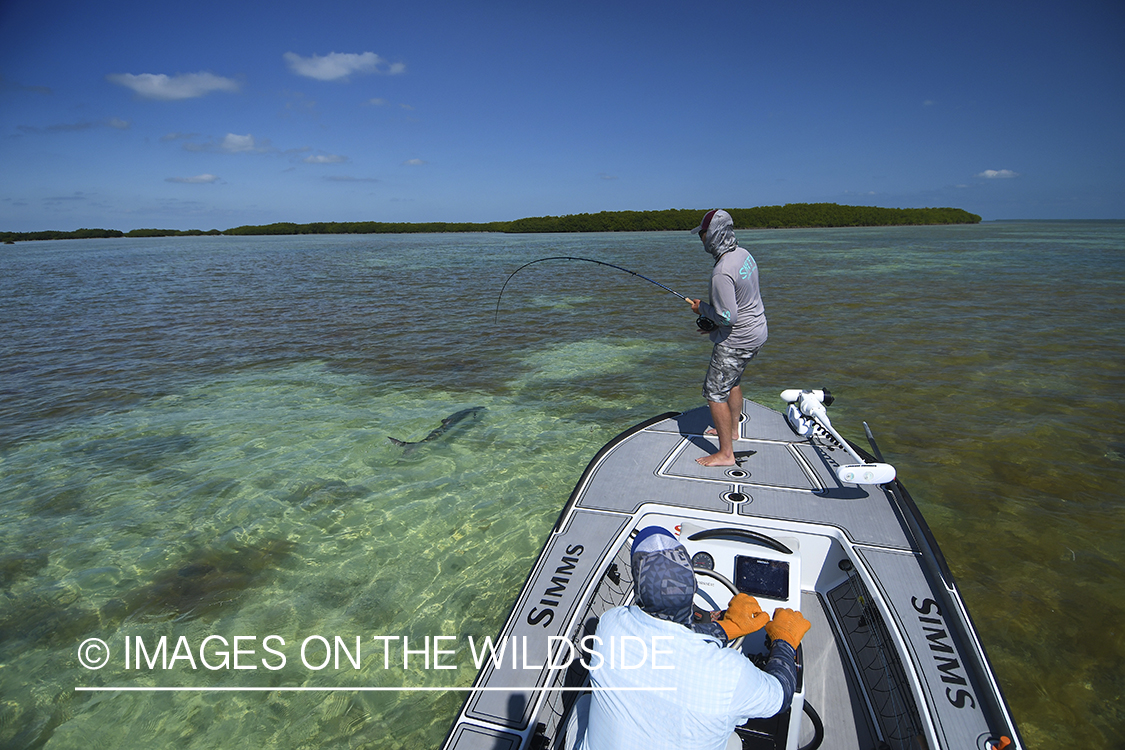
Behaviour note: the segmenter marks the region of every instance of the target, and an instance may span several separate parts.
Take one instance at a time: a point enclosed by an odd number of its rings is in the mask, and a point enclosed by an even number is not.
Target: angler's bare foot
[[[736,465],[736,461],[733,454],[725,455],[720,452],[708,456],[697,458],[696,462],[703,466],[711,467],[732,466]]]
[[[704,435],[709,436],[717,436],[717,430],[713,427],[709,427],[705,429]],[[741,439],[741,436],[739,432],[735,431],[732,435],[732,440],[737,441]]]

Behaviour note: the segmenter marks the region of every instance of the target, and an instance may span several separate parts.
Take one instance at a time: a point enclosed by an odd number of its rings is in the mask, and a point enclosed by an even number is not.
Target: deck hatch
[[[453,734],[451,745],[463,750],[518,750],[522,742],[522,736],[494,729],[465,725],[457,725]]]
[[[912,750],[917,747],[916,740],[923,735],[921,720],[907,681],[907,676],[896,651],[891,644],[886,625],[865,586],[856,573],[850,572],[847,580],[828,593],[828,602],[841,625],[842,635],[853,658],[884,740],[891,750]]]

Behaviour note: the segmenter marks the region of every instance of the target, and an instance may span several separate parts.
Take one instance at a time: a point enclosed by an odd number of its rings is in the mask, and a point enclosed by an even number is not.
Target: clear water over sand
[[[631,268],[689,296],[705,296],[709,258],[689,233],[529,236],[469,235],[195,238],[26,243],[0,250],[0,692],[0,747],[433,747],[443,739],[463,692],[75,692],[76,686],[191,687],[466,687],[476,673],[468,640],[495,636],[570,490],[597,449],[619,432],[654,414],[695,407],[709,349],[684,302],[646,282],[602,266],[565,261],[536,264],[511,280],[494,319],[496,296],[509,272],[538,256],[578,254]],[[772,406],[783,388],[829,386],[837,395],[832,421],[859,442],[865,419],[925,514],[958,580],[1025,738],[1032,747],[1120,747],[1125,740],[1124,580],[1125,388],[1125,227],[1121,223],[1006,223],[959,227],[740,232],[760,266],[771,336],[743,385],[748,396]],[[171,665],[125,664],[126,640],[152,651],[164,635]],[[449,415],[473,406],[485,408],[408,453],[386,438],[421,441]],[[361,665],[328,663],[317,637],[362,648]],[[78,645],[91,637],[106,642],[110,661],[97,671],[82,666]],[[446,669],[424,668],[423,643],[439,635]],[[234,669],[234,637],[244,652]]]

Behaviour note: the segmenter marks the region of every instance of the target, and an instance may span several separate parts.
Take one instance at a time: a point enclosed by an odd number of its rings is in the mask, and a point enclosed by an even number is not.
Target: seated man
[[[637,596],[636,605],[611,609],[600,618],[594,652],[601,657],[590,657],[592,684],[603,689],[592,692],[586,731],[579,747],[583,750],[724,750],[735,727],[752,718],[773,716],[788,707],[796,686],[795,649],[811,625],[800,613],[790,609],[777,609],[772,622],[754,598],[742,593],[733,598],[722,622],[692,626],[691,617],[696,580],[688,552],[670,532],[656,526],[642,529],[633,542],[631,559]],[[736,649],[722,648],[727,641],[764,628],[772,641],[769,660],[763,672]],[[636,690],[636,688],[673,688],[667,691]],[[660,653],[653,657],[654,644]]]

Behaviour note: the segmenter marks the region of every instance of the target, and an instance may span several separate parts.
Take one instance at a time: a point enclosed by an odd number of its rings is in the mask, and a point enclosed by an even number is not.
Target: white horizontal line
[[[675,691],[676,687],[631,687],[613,688],[591,687],[522,688],[512,687],[485,687],[481,688],[463,687],[304,687],[294,686],[272,687],[145,687],[123,686],[95,687],[75,686],[75,692],[350,692],[433,692],[446,691],[469,692],[546,692],[550,691],[565,692],[660,692]]]

